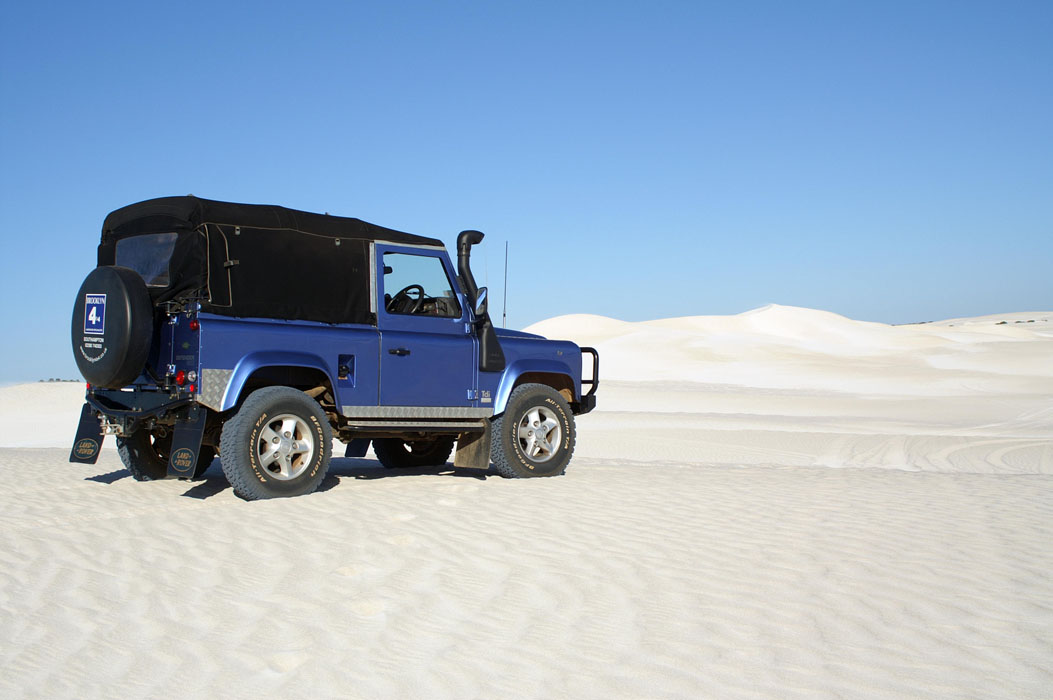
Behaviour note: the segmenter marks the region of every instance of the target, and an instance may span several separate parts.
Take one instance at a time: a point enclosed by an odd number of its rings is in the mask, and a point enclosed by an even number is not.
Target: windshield
[[[119,240],[116,245],[115,258],[115,265],[129,268],[137,272],[144,280],[148,287],[166,287],[170,284],[169,262],[176,243],[178,234],[174,233],[160,233],[130,237]]]

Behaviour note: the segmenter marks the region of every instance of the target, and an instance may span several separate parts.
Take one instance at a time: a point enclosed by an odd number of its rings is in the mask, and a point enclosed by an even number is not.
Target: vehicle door
[[[399,406],[473,407],[478,405],[475,396],[477,373],[477,342],[469,320],[469,312],[453,281],[455,277],[443,250],[386,245],[377,243],[376,247],[378,328],[381,336],[380,361],[380,406]]]

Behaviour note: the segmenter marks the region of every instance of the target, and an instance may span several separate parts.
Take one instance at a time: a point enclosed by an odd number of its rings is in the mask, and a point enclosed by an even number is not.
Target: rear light
[[[183,370],[179,370],[175,375],[175,381],[177,385],[182,386],[186,381],[186,372]]]
[[[192,319],[189,324],[189,329],[195,332],[199,330],[200,326],[198,319]]]
[[[92,387],[91,383],[86,383],[86,390],[90,391],[92,388]]]
[[[191,393],[195,393],[196,392],[196,388],[195,384],[190,384],[188,387],[188,391]]]

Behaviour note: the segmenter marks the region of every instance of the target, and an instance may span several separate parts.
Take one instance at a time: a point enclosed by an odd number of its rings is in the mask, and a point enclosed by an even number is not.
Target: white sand
[[[593,317],[566,317],[539,324],[540,331],[599,346],[603,362],[600,409],[579,420],[579,450],[564,478],[510,481],[465,469],[385,471],[371,460],[336,460],[322,492],[302,498],[246,504],[233,496],[216,463],[201,482],[135,483],[110,449],[94,467],[66,463],[81,387],[43,384],[0,389],[0,421],[20,428],[0,441],[0,697],[779,698],[1053,698],[1053,312],[895,327],[857,322],[823,312],[771,306],[748,314],[628,323]]]
[[[0,438],[0,447],[70,447],[76,433],[85,393],[85,384],[70,382],[43,382],[0,387],[0,423],[6,427]]]

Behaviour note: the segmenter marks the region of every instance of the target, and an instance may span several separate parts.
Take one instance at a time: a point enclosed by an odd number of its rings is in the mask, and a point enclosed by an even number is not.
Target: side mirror
[[[485,317],[487,313],[488,304],[487,303],[488,291],[486,287],[482,287],[477,290],[474,313],[477,319],[481,319]]]

